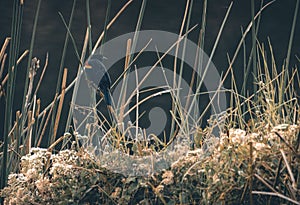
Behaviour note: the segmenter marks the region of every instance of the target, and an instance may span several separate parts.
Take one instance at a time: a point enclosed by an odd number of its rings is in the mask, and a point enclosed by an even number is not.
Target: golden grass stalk
[[[57,132],[58,127],[59,125],[60,117],[63,105],[65,93],[66,85],[67,75],[68,69],[66,68],[65,67],[62,80],[61,89],[61,97],[59,103],[54,125],[53,134],[51,138],[50,144],[52,144],[54,142]]]

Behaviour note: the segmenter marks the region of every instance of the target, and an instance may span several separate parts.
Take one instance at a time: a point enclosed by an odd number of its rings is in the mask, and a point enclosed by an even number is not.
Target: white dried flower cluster
[[[221,151],[225,149],[229,149],[235,147],[239,149],[240,149],[244,146],[249,148],[249,143],[251,142],[254,148],[253,153],[255,158],[256,156],[257,158],[257,151],[260,151],[264,149],[271,149],[271,147],[266,143],[264,143],[268,141],[264,139],[264,135],[262,138],[259,133],[251,133],[247,134],[246,131],[240,129],[236,129],[230,128],[227,134],[222,134],[220,138],[220,143],[217,151]]]
[[[37,148],[32,148],[29,153],[21,158],[21,173],[23,173],[26,177],[28,181],[30,179],[35,180],[41,177],[45,173],[46,169],[46,165],[47,161],[49,161],[51,155],[52,154],[47,152],[47,149]]]
[[[10,174],[8,180],[8,186],[3,189],[0,194],[5,197],[5,204],[51,204],[56,202],[75,203],[79,201],[84,196],[86,188],[97,183],[97,173],[88,169],[87,165],[92,164],[89,154],[85,152],[77,152],[73,150],[65,150],[61,151],[57,154],[52,154],[45,149],[39,148],[32,148],[29,153],[21,158],[21,169],[19,174]]]

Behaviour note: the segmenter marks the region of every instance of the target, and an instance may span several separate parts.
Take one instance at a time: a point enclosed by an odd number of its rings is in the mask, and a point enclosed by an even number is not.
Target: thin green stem
[[[253,59],[253,74],[256,78],[257,74],[257,69],[256,62],[257,64],[256,57],[257,59],[256,48],[256,33],[255,29],[256,31],[255,24],[255,7],[254,0],[251,0],[251,9],[252,25],[252,30],[251,28],[252,34],[252,45],[253,55],[252,53]],[[257,86],[254,82],[253,87],[253,92],[255,93],[257,89]]]
[[[294,13],[293,21],[290,35],[288,47],[286,60],[285,69],[288,70],[289,68],[290,59],[291,53],[293,42],[293,41],[295,30],[297,18],[299,5],[299,0],[297,0]],[[279,103],[280,105],[284,100],[284,92],[287,81],[288,75],[287,73],[284,73],[283,78],[283,80],[281,88],[281,93]]]
[[[64,46],[63,48],[61,60],[59,70],[58,77],[56,85],[56,89],[55,93],[61,93],[59,92],[61,85],[62,73],[64,66],[65,59],[67,50],[67,46],[69,41],[70,34],[69,30],[71,27],[76,4],[76,0],[74,0],[69,20],[69,23],[67,27],[67,30],[65,38]],[[54,104],[50,128],[49,135],[50,136],[52,137],[55,120],[57,105],[55,100]],[[48,139],[48,144],[47,142],[48,146],[50,142],[50,138],[49,136]],[[61,14],[60,16],[62,17]]]
[[[103,33],[104,31],[103,38],[101,44],[99,53],[100,53],[101,56],[103,54],[104,44],[106,40],[107,28],[107,27],[109,20],[110,16],[111,4],[111,0],[108,0],[107,10],[106,11],[106,15],[105,19],[104,28]]]
[[[247,80],[250,72],[250,68],[252,60],[253,55],[254,57],[253,51],[254,53],[254,48],[252,45],[251,51],[249,57],[248,64],[247,62],[247,67],[244,73],[245,73],[244,76],[244,80],[243,82],[241,94],[245,96],[246,96],[246,92]],[[256,32],[255,36],[257,36],[257,35],[259,28],[261,17],[260,13],[259,13],[256,26]],[[261,1],[260,10],[262,9],[263,5],[263,1]]]
[[[28,90],[29,82],[28,84],[29,79],[29,75],[31,64],[32,61],[31,61],[33,54],[33,49],[35,41],[35,37],[36,33],[37,25],[39,14],[41,2],[41,0],[39,0],[38,3],[34,20],[34,24],[33,27],[31,40],[29,52],[28,58],[26,75],[25,80],[24,91],[22,105],[22,112],[21,110],[22,116],[21,123],[21,127],[24,127],[25,121],[26,123],[27,115],[28,106],[27,103],[31,100],[26,100],[26,96],[28,92]],[[20,131],[22,131],[21,128]]]
[[[90,0],[86,0],[86,4],[87,20],[88,29],[89,37],[89,53],[91,53],[93,48],[92,47],[92,40],[91,29],[91,25],[90,10]]]
[[[13,4],[13,12],[12,25],[11,34],[12,40],[10,45],[9,62],[8,74],[9,76],[7,86],[7,96],[5,108],[4,134],[3,139],[3,153],[1,175],[0,186],[0,190],[6,186],[8,169],[7,165],[8,153],[8,143],[9,145],[8,133],[10,132],[12,123],[12,110],[13,100],[15,85],[15,75],[17,68],[17,58],[19,51],[19,44],[21,32],[22,17],[23,11],[23,6],[19,0],[15,0]],[[3,202],[1,198],[1,202]]]
[[[138,19],[134,35],[130,52],[129,56],[128,65],[130,65],[134,55],[138,38],[140,29],[141,27],[142,21],[143,19],[146,6],[147,0],[143,0],[142,3]],[[122,85],[120,94],[120,98],[119,98],[117,107],[119,108],[121,105],[122,101],[122,97],[126,91],[127,84],[128,78],[125,78]],[[124,72],[129,73],[130,71],[130,67]],[[128,76],[127,74],[126,76]]]

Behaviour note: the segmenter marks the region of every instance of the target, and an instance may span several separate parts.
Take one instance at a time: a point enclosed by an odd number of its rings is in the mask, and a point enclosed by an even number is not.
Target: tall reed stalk
[[[10,144],[10,140],[8,135],[12,127],[12,117],[13,115],[12,110],[13,108],[16,78],[17,68],[17,61],[19,53],[19,49],[21,37],[21,28],[23,16],[23,2],[16,0],[14,0],[13,5],[13,11],[12,20],[11,27],[12,25],[11,32],[11,38],[9,58],[8,69],[7,97],[6,101],[5,110],[4,130],[3,137],[3,148],[2,152],[3,152],[1,168],[1,176],[0,189],[6,186],[7,178],[7,174],[10,170],[7,170],[8,150],[8,145]]]

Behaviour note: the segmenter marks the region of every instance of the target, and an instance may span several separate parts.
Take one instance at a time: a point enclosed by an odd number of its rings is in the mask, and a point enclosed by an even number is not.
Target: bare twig
[[[289,164],[286,156],[283,150],[281,148],[280,151],[281,153],[286,166],[290,177],[291,183],[292,181],[292,186],[294,190],[297,190],[297,186],[292,170]]]
[[[5,40],[0,52],[0,61],[1,61],[4,55],[4,54],[9,42],[10,42],[11,38],[9,37],[8,36]],[[1,74],[0,76],[1,78]]]
[[[47,125],[50,119],[53,109],[55,103],[58,97],[58,95],[56,92],[54,99],[50,105],[51,107],[50,106],[50,110],[49,112],[45,123],[41,134],[39,137],[40,137],[37,145],[39,147],[41,143],[43,136],[46,130]],[[44,112],[46,112],[45,110]]]
[[[300,205],[300,202],[298,202],[281,194],[277,192],[273,193],[275,192],[256,191],[252,191],[252,195],[253,194],[263,195],[276,196],[280,198],[284,199],[297,205]]]
[[[275,132],[276,135],[290,148],[294,155],[295,154],[296,156],[300,156],[299,155],[296,151],[283,137],[277,132]]]

